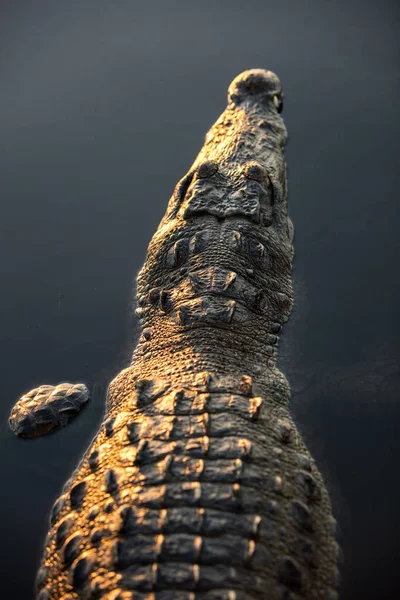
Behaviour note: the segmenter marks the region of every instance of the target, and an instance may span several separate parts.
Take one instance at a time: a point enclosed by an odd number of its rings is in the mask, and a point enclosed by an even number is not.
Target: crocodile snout
[[[228,102],[233,102],[237,104],[247,100],[272,100],[279,113],[281,112],[283,104],[282,101],[282,86],[278,77],[271,71],[263,69],[251,69],[240,73],[231,83],[228,90]]]

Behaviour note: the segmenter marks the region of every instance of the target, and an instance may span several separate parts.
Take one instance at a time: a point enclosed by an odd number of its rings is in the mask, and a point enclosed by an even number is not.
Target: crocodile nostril
[[[206,161],[199,166],[197,170],[197,177],[200,178],[205,178],[213,176],[218,170],[218,164],[213,161]]]

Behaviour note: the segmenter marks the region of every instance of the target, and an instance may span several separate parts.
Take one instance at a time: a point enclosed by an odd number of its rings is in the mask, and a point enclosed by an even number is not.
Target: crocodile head
[[[283,105],[283,92],[279,78],[269,70],[253,69],[242,73],[233,80],[228,89],[228,104],[226,109],[207,134],[204,145],[188,172],[177,184],[161,228],[175,219],[183,221],[199,215],[212,215],[220,220],[232,217],[242,217],[254,223],[268,227],[273,223],[282,235],[291,238],[291,226],[287,216],[285,167],[283,153],[287,137],[286,128],[280,115]]]

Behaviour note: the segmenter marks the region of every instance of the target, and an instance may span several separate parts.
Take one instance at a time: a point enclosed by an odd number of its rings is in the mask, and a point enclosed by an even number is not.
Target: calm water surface
[[[292,385],[295,418],[326,480],[339,523],[344,556],[342,600],[397,598],[400,527],[398,462],[400,454],[399,281],[398,159],[399,121],[399,10],[396,2],[254,0],[222,2],[152,1],[23,2],[2,4],[0,22],[1,217],[0,221],[1,315],[0,493],[1,591],[14,600],[33,600],[32,586],[47,527],[50,506],[95,433],[101,420],[107,383],[127,363],[136,335],[131,312],[132,283],[143,261],[148,242],[162,216],[175,183],[184,174],[200,148],[207,129],[225,107],[226,88],[235,75],[246,68],[261,67],[274,70],[283,81],[286,97],[284,116],[289,131],[288,164],[290,213],[295,225],[295,309],[281,342],[280,362]],[[94,392],[90,406],[71,426],[55,435],[29,442],[14,439],[7,427],[8,414],[19,395],[37,385],[62,381],[86,382]]]

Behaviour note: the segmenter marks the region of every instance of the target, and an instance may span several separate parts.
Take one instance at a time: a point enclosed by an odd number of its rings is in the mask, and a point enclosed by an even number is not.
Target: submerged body
[[[102,599],[107,600],[296,600],[300,598],[330,600],[337,598],[337,547],[329,498],[321,477],[289,414],[290,387],[276,365],[277,336],[291,309],[292,226],[288,218],[284,150],[286,130],[280,115],[282,92],[278,78],[270,71],[256,70],[241,73],[229,87],[227,108],[211,129],[203,147],[187,175],[178,183],[165,215],[150,244],[145,264],[137,279],[138,315],[143,330],[130,367],[121,372],[109,386],[106,416],[100,430],[54,506],[43,561],[37,578],[38,600]]]
[[[77,384],[63,383],[56,386],[44,385],[31,390],[20,398],[11,411],[9,422],[10,427],[15,434],[23,438],[30,438],[45,435],[67,425],[88,404],[90,393],[85,384]]]

